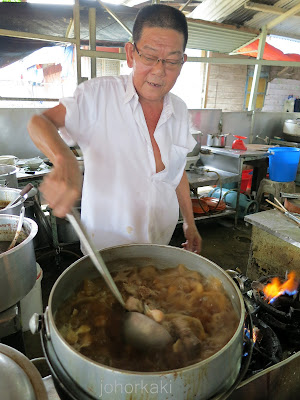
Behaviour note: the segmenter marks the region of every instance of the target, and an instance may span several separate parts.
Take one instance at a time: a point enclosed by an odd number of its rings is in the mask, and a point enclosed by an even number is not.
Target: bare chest
[[[154,137],[154,133],[158,122],[160,117],[160,112],[159,115],[153,115],[145,116],[146,122],[148,129],[152,146],[156,165],[156,172],[160,172],[160,171],[164,170],[165,166],[162,161],[160,150],[158,145]]]

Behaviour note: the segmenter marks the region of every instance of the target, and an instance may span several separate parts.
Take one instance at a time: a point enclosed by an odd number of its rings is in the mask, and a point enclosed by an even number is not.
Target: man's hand
[[[44,179],[39,188],[46,202],[53,211],[56,216],[63,218],[71,209],[75,203],[80,198],[82,183],[82,174],[79,168],[78,163],[75,157],[71,156],[66,159],[62,160],[54,165],[52,170]]]
[[[195,223],[188,224],[184,222],[183,225],[183,230],[186,241],[185,243],[182,243],[183,248],[189,251],[194,252],[198,254],[200,254],[202,246],[202,239],[199,233],[195,224]]]

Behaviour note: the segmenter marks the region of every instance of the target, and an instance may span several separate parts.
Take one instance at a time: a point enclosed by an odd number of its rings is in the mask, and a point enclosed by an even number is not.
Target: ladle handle
[[[10,202],[4,209],[6,209],[17,203],[19,200],[33,188],[33,185],[30,183],[28,183],[20,192],[18,197]]]
[[[93,263],[98,270],[99,271],[114,295],[123,307],[125,308],[125,304],[120,292],[119,291],[108,270],[102,257],[93,244],[81,222],[80,216],[76,209],[72,208],[71,213],[67,214],[67,217],[81,241],[85,248]]]

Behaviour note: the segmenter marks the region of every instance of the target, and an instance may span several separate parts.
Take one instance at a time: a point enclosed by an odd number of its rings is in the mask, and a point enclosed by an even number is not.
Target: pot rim
[[[19,195],[21,191],[21,189],[13,188],[4,187],[0,187],[0,193],[3,192],[14,192],[17,194],[15,195]],[[9,207],[8,210],[11,209],[13,209],[19,206],[27,199],[28,195],[28,193],[27,193],[23,195],[23,198],[22,198],[16,203]],[[2,210],[3,209],[0,209],[0,215]],[[0,201],[2,201],[1,198]]]
[[[54,316],[52,312],[52,305],[54,293],[56,288],[65,275],[67,275],[72,268],[84,259],[89,258],[88,254],[82,257],[70,265],[58,278],[55,282],[52,288],[49,296],[48,305],[46,309],[47,318],[48,318],[55,332],[58,336],[68,348],[70,350],[80,357],[92,364],[105,368],[105,369],[115,373],[149,376],[164,376],[170,374],[179,374],[184,371],[185,372],[193,369],[198,366],[202,367],[221,355],[236,339],[240,334],[243,325],[245,320],[245,310],[244,301],[241,293],[233,279],[220,267],[212,261],[207,259],[204,257],[195,253],[190,252],[188,253],[194,257],[199,257],[207,260],[217,268],[231,284],[235,290],[239,301],[239,305],[241,310],[240,315],[240,319],[236,330],[230,340],[218,351],[211,356],[197,363],[176,369],[156,372],[144,372],[134,371],[116,368],[94,361],[73,348],[62,336],[56,326],[54,320]],[[186,253],[187,250],[167,245],[147,244],[128,244],[115,246],[102,249],[101,252],[116,249],[116,248],[131,247],[153,246],[163,248],[169,249],[171,248],[180,252]],[[51,337],[47,340],[52,340]]]
[[[25,217],[22,225],[27,224],[30,226],[30,232],[29,234],[22,242],[15,246],[11,249],[0,254],[0,259],[5,257],[9,254],[11,254],[17,251],[22,247],[24,246],[33,239],[36,235],[38,231],[38,227],[37,223],[33,220]],[[1,219],[8,219],[12,221],[16,221],[16,226],[19,220],[19,215],[0,214],[0,226],[5,225],[8,223],[4,224],[2,223]]]
[[[18,170],[19,169],[15,166],[7,164],[1,164],[0,162],[0,168],[1,170],[1,167],[5,167],[4,170],[7,169],[9,170],[7,171],[5,171],[1,172],[0,170],[0,177],[1,176],[5,176],[9,175],[16,174],[16,173]]]

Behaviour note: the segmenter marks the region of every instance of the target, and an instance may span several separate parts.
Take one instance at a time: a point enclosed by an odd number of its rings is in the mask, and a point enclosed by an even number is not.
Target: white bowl
[[[28,159],[26,160],[24,165],[28,167],[29,169],[34,170],[38,169],[43,162],[43,161],[40,157],[36,157],[34,158]]]

